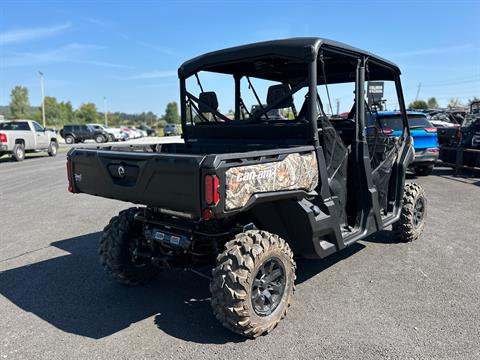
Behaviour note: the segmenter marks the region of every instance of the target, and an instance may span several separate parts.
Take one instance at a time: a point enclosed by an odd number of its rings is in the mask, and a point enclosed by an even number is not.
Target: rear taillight
[[[205,178],[205,201],[207,205],[217,205],[219,201],[219,197],[220,198],[218,189],[219,187],[219,180],[217,176],[215,175],[206,175]]]
[[[433,127],[427,127],[423,129],[425,130],[425,131],[429,133],[437,133],[437,128]]]
[[[382,131],[384,135],[389,135],[393,133],[394,131],[393,129],[389,128],[383,128]]]
[[[211,220],[214,216],[214,212],[210,207],[217,205],[220,199],[219,190],[219,178],[215,175],[206,175],[204,183],[205,185],[204,194],[204,198],[206,205],[211,206],[204,209],[202,215],[205,220]]]
[[[7,141],[7,136],[6,134],[0,133],[0,143],[6,143]]]
[[[73,189],[72,173],[71,164],[71,159],[69,158],[67,158],[67,171],[68,187],[68,191],[72,193],[74,192]]]
[[[426,151],[429,153],[439,153],[439,149],[437,148],[428,148]]]

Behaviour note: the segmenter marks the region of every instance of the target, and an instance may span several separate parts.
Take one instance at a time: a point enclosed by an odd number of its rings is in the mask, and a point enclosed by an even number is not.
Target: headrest
[[[212,112],[212,109],[217,111],[218,107],[218,102],[217,97],[215,92],[211,91],[212,92],[204,92],[200,93],[199,98],[200,102],[199,103],[199,111],[203,113],[208,113]],[[204,105],[206,104],[211,108],[206,108],[208,107]]]
[[[282,99],[282,98],[286,98],[273,108],[279,109],[292,107],[293,103],[293,95],[286,96],[290,93],[290,87],[285,84],[280,84],[278,85],[273,85],[268,88],[267,99],[267,105],[269,106]]]

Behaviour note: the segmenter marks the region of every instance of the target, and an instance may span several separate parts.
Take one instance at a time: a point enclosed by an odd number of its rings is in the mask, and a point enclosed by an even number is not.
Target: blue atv
[[[427,119],[425,113],[409,111],[407,113],[410,131],[414,141],[415,156],[410,166],[414,171],[416,175],[423,176],[431,174],[439,157],[439,148],[437,130]],[[367,132],[371,133],[377,129],[383,132],[384,135],[395,137],[401,136],[402,130],[402,121],[400,113],[396,111],[382,111],[372,113],[368,118],[368,128]]]

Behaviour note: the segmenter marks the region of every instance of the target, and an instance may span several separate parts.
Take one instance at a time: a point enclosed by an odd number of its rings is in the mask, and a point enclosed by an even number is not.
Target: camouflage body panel
[[[233,167],[226,171],[226,189],[225,210],[231,210],[240,208],[245,205],[252,195],[256,193],[286,190],[302,190],[311,191],[316,188],[318,181],[318,169],[316,156],[313,151],[306,154],[293,153],[289,155],[282,161],[261,164]]]

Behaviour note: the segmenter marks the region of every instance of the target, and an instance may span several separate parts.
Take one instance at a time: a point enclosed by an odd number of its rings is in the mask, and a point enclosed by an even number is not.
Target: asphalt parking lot
[[[246,340],[230,333],[217,322],[210,311],[208,281],[188,272],[165,272],[150,286],[139,288],[126,288],[111,282],[98,263],[97,246],[100,233],[111,217],[130,204],[88,196],[68,194],[65,174],[65,152],[54,158],[44,157],[28,158],[21,163],[0,160],[0,357],[6,359],[257,359],[341,358],[360,359],[395,358],[448,359],[480,359],[480,177],[453,177],[451,169],[437,168],[432,176],[415,179],[425,187],[429,202],[428,223],[423,237],[412,244],[395,243],[387,230],[323,261],[298,260],[297,292],[289,314],[272,334],[253,340]]]

